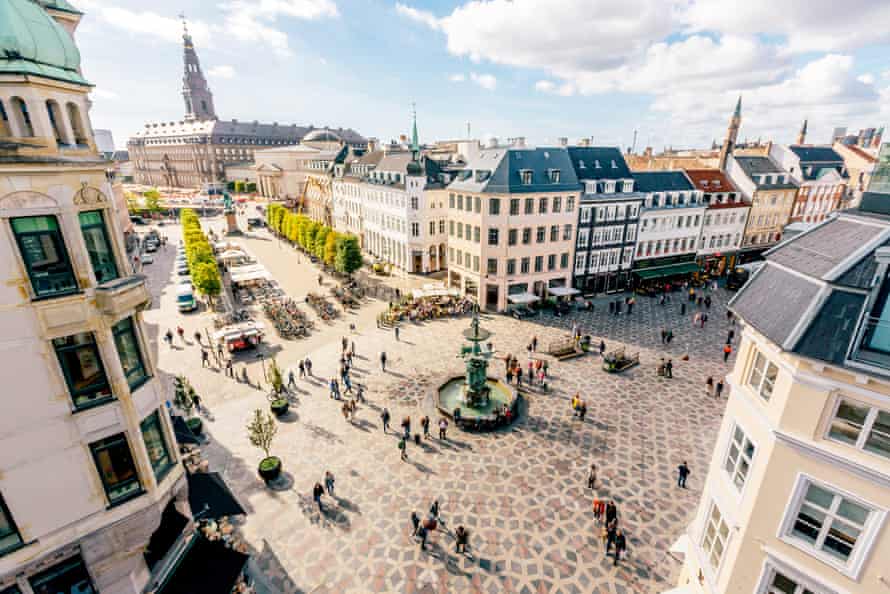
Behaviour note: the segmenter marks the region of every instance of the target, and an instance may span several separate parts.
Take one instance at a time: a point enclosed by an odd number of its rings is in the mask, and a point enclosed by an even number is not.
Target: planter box
[[[280,476],[282,469],[282,464],[279,458],[272,456],[262,460],[258,467],[258,475],[267,483],[276,479]]]

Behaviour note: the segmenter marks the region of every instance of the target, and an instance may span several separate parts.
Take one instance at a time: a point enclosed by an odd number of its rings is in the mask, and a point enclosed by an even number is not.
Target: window
[[[440,235],[445,233],[445,220],[443,219],[438,221],[438,225]]]
[[[458,195],[457,198],[457,209],[459,210],[463,210],[463,195]]]
[[[574,211],[575,203],[575,198],[572,196],[570,196],[566,198],[566,212],[572,212]]]
[[[499,228],[488,228],[488,245],[492,245],[494,246],[498,245],[499,239]]]
[[[507,262],[507,275],[514,275],[516,271],[516,260],[514,259],[508,259]]]
[[[547,265],[547,269],[550,270],[554,270],[556,267],[556,255],[554,254],[549,254],[548,256]]]
[[[561,212],[561,197],[554,197],[552,203],[552,211],[553,213],[557,213]]]
[[[586,247],[588,242],[588,237],[589,229],[579,229],[579,232],[577,240],[577,247],[582,248]]]
[[[712,567],[715,571],[719,568],[726,546],[729,536],[729,528],[719,509],[716,504],[712,502],[711,509],[705,528],[702,541],[702,547]]]
[[[474,209],[477,214],[481,211],[481,197],[475,197],[474,202]],[[467,199],[466,212],[470,212],[471,208],[470,199],[471,199],[468,195]]]
[[[845,399],[842,399],[839,403],[828,433],[829,438],[890,459],[890,412]]]
[[[764,594],[815,594],[814,591],[792,579],[777,571],[774,571],[771,578],[768,583],[768,586]]]
[[[522,243],[525,244],[530,244],[531,242],[531,228],[523,228],[522,233]]]
[[[520,170],[521,182],[524,185],[532,185],[532,170]]]
[[[112,251],[101,211],[79,212],[79,220],[87,251],[98,283],[103,283],[118,277],[118,273],[113,251]]]
[[[551,169],[548,173],[549,173],[549,181],[554,184],[559,183],[560,179],[560,170],[555,169]]]
[[[480,243],[480,240],[481,230],[479,226],[474,226],[473,229],[473,241],[476,243]],[[470,235],[469,234],[469,226],[467,223],[467,238],[469,239]]]
[[[429,222],[429,234],[431,235],[435,235],[436,231],[436,224],[434,221],[430,221],[432,222]]]
[[[542,226],[537,227],[536,234],[536,239],[537,243],[543,243],[546,238],[546,227]]]
[[[771,362],[761,353],[757,351],[754,363],[749,378],[748,384],[762,397],[766,400],[770,398],[778,371],[776,365]]]
[[[508,229],[508,245],[513,246],[517,244],[518,236],[518,229]]]
[[[487,261],[487,267],[486,265],[487,274],[496,275],[498,270],[498,260],[490,257]]]
[[[416,210],[420,209],[419,208],[419,198],[413,195],[410,199],[411,209]]]
[[[530,270],[530,257],[525,257],[521,259],[520,266],[520,270],[522,274],[527,274]]]
[[[526,198],[524,204],[524,214],[529,215],[534,213],[534,198]]]
[[[41,298],[58,296],[76,292],[78,287],[59,226],[57,218],[53,216],[11,218],[11,226],[36,298]]]
[[[509,212],[511,216],[515,216],[520,214],[520,199],[516,198],[512,198],[514,199],[510,199],[510,210]]]
[[[449,193],[449,208],[454,210],[455,206],[455,196],[452,192],[450,195]]]
[[[819,555],[846,565],[855,552],[858,540],[867,527],[873,510],[834,491],[830,488],[805,480],[802,485],[802,496],[797,498],[796,506],[786,535]]]
[[[550,228],[550,240],[551,242],[555,242],[559,240],[559,226],[557,225],[552,225]]]
[[[420,227],[419,223],[415,222],[411,222],[411,233],[412,237],[419,237],[420,233]]]
[[[564,269],[568,267],[569,259],[569,255],[566,251],[560,255],[560,268]]]
[[[145,368],[132,318],[127,318],[114,325],[112,329],[116,346],[123,370],[126,376],[131,390],[136,388],[145,382],[149,377]]]
[[[79,555],[61,562],[33,576],[29,580],[32,590],[37,594],[61,593],[66,594],[96,594],[95,590],[83,561]]]
[[[66,337],[55,338],[52,342],[76,409],[88,407],[104,402],[112,398],[112,393],[108,384],[101,358],[92,333],[80,333]]]
[[[538,214],[546,214],[548,210],[548,199],[545,197],[543,197],[538,199]]]
[[[499,215],[500,209],[500,199],[496,198],[490,198],[489,201],[489,215],[494,216]]]
[[[580,223],[585,224],[590,222],[591,218],[592,208],[582,208],[580,212]]]
[[[458,239],[463,239],[463,232],[464,226],[458,222],[457,227],[457,235]]]
[[[164,434],[159,411],[155,411],[141,422],[140,426],[143,439],[157,481],[161,482],[168,472],[174,466],[174,462],[170,454]]]
[[[142,489],[130,449],[124,434],[120,434],[92,443],[90,447],[108,498],[111,504],[120,502],[140,493]]]
[[[724,468],[731,480],[738,490],[742,489],[752,462],[755,451],[755,446],[748,438],[740,427],[736,426],[734,430],[724,464]]]
[[[478,272],[479,272],[480,266],[480,260],[479,256],[473,256],[473,271]],[[467,254],[467,263],[469,266],[469,254]]]
[[[6,553],[18,548],[24,544],[20,534],[8,509],[5,504],[4,500],[0,496],[0,556]]]
[[[563,226],[563,234],[562,238],[564,241],[568,241],[572,240],[572,235],[573,227],[570,223]]]
[[[534,271],[537,272],[542,272],[543,268],[543,256],[536,256],[535,258],[534,267]]]
[[[455,223],[452,219],[452,221],[449,221],[449,236],[454,236],[455,234]]]
[[[586,255],[585,253],[576,253],[575,270],[577,272],[583,272],[584,270]]]

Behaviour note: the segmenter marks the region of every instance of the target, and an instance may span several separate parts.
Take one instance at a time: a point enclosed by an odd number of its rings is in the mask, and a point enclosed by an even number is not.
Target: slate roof
[[[844,363],[851,341],[854,337],[861,310],[865,301],[865,295],[841,290],[833,290],[825,301],[795,348],[795,351],[805,356],[840,365]]]
[[[636,191],[649,193],[653,192],[678,191],[691,191],[695,188],[682,171],[646,171],[644,172],[633,172],[632,175],[635,181],[634,187]]]
[[[733,158],[738,164],[747,177],[754,183],[758,189],[791,189],[799,187],[791,181],[790,176],[768,157],[760,156],[733,156]],[[764,175],[774,175],[785,175],[787,182],[761,182],[759,176]]]
[[[576,176],[580,180],[608,180],[627,179],[631,178],[631,172],[620,150],[614,147],[567,147],[568,153],[574,167]]]
[[[878,226],[864,225],[854,219],[840,219],[832,219],[798,236],[792,241],[780,244],[768,252],[769,260],[783,265],[810,276],[820,278],[840,264],[857,249],[881,233],[883,229]]]
[[[828,163],[843,164],[843,159],[832,147],[828,146],[792,145],[788,147],[799,159],[802,163]]]
[[[482,149],[472,158],[448,187],[457,190],[478,193],[527,193],[577,191],[580,187],[567,148],[500,148]],[[522,184],[521,170],[530,170],[532,174],[532,183],[527,185]],[[554,184],[549,181],[549,169],[560,171],[560,181]]]
[[[237,142],[249,139],[260,139],[279,140],[295,144],[316,130],[311,127],[254,122],[245,122],[234,120],[183,121],[148,123],[131,138],[137,139],[146,138],[160,138],[184,136],[210,136],[214,142],[224,137],[229,138],[234,137]],[[368,141],[352,129],[336,129],[335,132],[348,144],[364,144]]]

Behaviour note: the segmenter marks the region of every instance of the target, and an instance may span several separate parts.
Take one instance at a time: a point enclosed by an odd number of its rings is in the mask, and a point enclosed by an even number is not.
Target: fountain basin
[[[456,424],[462,429],[483,430],[492,430],[509,423],[503,415],[498,415],[497,411],[502,411],[505,405],[511,412],[510,421],[515,420],[518,414],[518,403],[519,397],[514,389],[496,378],[486,377],[486,386],[489,390],[489,397],[487,403],[477,407],[470,407],[466,401],[466,391],[467,383],[464,376],[456,376],[447,380],[437,388],[436,399],[437,407],[442,414],[453,419],[455,409],[460,409],[460,422]]]

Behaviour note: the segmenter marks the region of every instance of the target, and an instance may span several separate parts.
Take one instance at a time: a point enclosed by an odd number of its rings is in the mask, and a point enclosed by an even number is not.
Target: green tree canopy
[[[161,210],[160,201],[161,194],[156,188],[152,188],[143,193],[143,195],[145,202],[145,207],[149,212],[154,213]]]
[[[339,234],[334,231],[332,231],[327,234],[324,247],[323,258],[324,263],[330,266],[334,266],[337,253],[338,238]]]
[[[350,274],[361,268],[363,261],[361,251],[357,237],[350,235],[346,235],[340,237],[336,245],[336,250],[335,269],[341,273]]]
[[[194,285],[202,294],[212,298],[221,292],[222,286],[220,275],[216,263],[211,261],[199,261],[190,267],[190,272]]]

